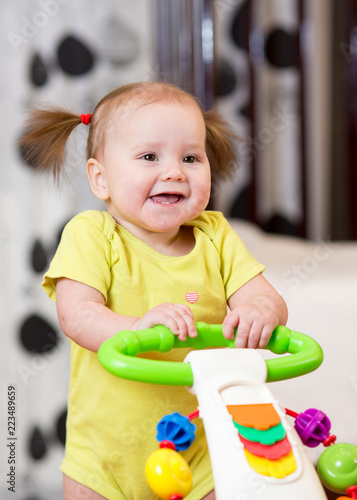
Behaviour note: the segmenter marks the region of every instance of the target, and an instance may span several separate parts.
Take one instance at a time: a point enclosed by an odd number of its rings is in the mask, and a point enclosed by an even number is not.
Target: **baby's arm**
[[[136,330],[149,328],[156,325],[161,324],[167,327],[181,339],[185,339],[187,334],[192,337],[197,335],[191,310],[184,304],[161,304],[149,311],[142,317],[120,315],[112,311],[106,306],[104,297],[98,290],[79,282],[65,278],[59,278],[56,285],[56,302],[58,318],[62,331],[77,344],[96,353],[101,344],[121,330]]]
[[[237,327],[236,347],[262,348],[266,346],[275,327],[279,325],[285,325],[287,320],[288,314],[287,307],[284,300],[263,276],[259,274],[244,285],[233,294],[228,300],[230,311],[227,315],[223,323],[223,335],[228,339],[233,339],[234,333],[234,328]]]

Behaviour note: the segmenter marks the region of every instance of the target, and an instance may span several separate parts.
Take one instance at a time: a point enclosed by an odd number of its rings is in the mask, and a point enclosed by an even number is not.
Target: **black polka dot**
[[[300,236],[300,230],[299,225],[291,221],[283,215],[279,214],[274,214],[273,216],[263,222],[262,227],[266,232],[272,233],[283,234],[293,236]]]
[[[265,44],[265,49],[266,57],[270,64],[278,68],[287,68],[299,65],[299,50],[298,37],[297,33],[289,33],[279,28],[277,28],[268,35]]]
[[[40,317],[34,314],[27,318],[23,323],[20,329],[20,340],[23,347],[31,353],[43,353],[48,352],[55,348],[58,342],[58,335],[52,326],[46,321]]]
[[[246,105],[242,107],[237,110],[237,114],[238,116],[240,115],[250,120],[252,119],[252,108],[251,103],[247,103]]]
[[[46,253],[44,248],[39,240],[35,240],[32,250],[31,255],[31,260],[32,268],[34,271],[39,273],[44,271],[47,267],[48,262],[47,259]]]
[[[250,220],[251,218],[250,208],[252,203],[252,189],[251,185],[248,185],[240,191],[233,204],[230,211],[229,216],[239,218],[245,220]]]
[[[36,460],[40,460],[46,455],[47,449],[44,437],[38,427],[34,427],[30,435],[28,447],[29,453],[32,458]]]
[[[250,10],[249,3],[245,2],[239,9],[233,17],[233,21],[231,27],[231,37],[234,44],[240,48],[247,50],[249,49],[249,26]]]
[[[48,77],[47,70],[45,64],[43,60],[39,54],[34,54],[34,55],[31,61],[30,68],[30,81],[36,86],[42,86],[46,84]]]
[[[234,71],[232,67],[228,62],[224,60],[220,60],[217,64],[217,68],[215,80],[215,91],[217,96],[225,96],[233,92],[236,87],[237,80]]]
[[[88,73],[92,68],[94,64],[94,57],[88,48],[83,43],[73,36],[67,36],[59,45],[57,55],[58,62],[62,70],[69,75],[74,76],[79,76]]]
[[[56,424],[56,430],[57,436],[59,440],[62,444],[65,444],[66,438],[66,425],[67,413],[67,409],[65,409],[59,416],[59,417]]]

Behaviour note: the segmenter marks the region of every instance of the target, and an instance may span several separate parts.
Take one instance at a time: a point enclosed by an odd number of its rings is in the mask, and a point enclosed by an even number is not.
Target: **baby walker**
[[[191,473],[187,462],[177,452],[188,448],[194,439],[195,425],[190,421],[199,416],[203,422],[209,448],[217,500],[278,500],[327,499],[320,480],[331,490],[345,494],[340,499],[357,498],[357,447],[350,444],[334,444],[336,437],[329,434],[331,424],[326,415],[317,409],[310,409],[299,415],[283,408],[273,396],[265,383],[304,375],[318,368],[324,359],[319,345],[311,338],[282,326],[276,328],[266,348],[276,354],[292,354],[281,358],[264,360],[259,351],[252,349],[203,349],[209,347],[234,347],[234,342],[223,338],[222,326],[197,323],[197,337],[181,341],[164,326],[158,326],[142,331],[124,331],[103,343],[97,354],[101,363],[110,373],[123,378],[143,382],[185,386],[198,398],[199,410],[186,417],[176,413],[165,416],[157,426],[160,448],[150,456],[146,465],[146,476],[150,487],[158,497],[167,500],[180,500],[190,493],[192,485]],[[179,347],[189,347],[196,349],[190,352],[183,363],[157,361],[134,357],[140,353],[152,351],[166,352]],[[320,443],[328,447],[319,458],[317,474],[302,445],[316,446]],[[289,416],[296,417],[294,426],[290,423]]]

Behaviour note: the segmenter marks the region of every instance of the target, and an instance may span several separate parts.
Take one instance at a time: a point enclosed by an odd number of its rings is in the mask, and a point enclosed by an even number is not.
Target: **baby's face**
[[[205,148],[205,124],[198,106],[188,100],[183,102],[154,103],[134,109],[128,116],[123,116],[119,109],[113,113],[111,130],[107,133],[104,153],[101,162],[104,168],[107,187],[107,197],[106,202],[108,210],[117,221],[138,237],[142,237],[142,231],[175,233],[181,225],[198,216],[207,206],[210,194],[210,168]]]

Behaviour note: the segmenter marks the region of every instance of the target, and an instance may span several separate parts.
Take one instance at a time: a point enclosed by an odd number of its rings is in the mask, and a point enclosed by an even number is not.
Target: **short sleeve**
[[[55,300],[56,292],[56,283],[59,278],[66,278],[83,283],[96,289],[107,299],[107,292],[111,283],[111,248],[110,241],[107,234],[105,234],[105,221],[104,216],[101,216],[101,212],[89,211],[75,217],[66,226],[62,234],[61,241],[48,271],[45,275],[42,285],[43,289],[52,300]]]
[[[264,271],[265,267],[261,264],[251,255],[238,235],[229,224],[227,220],[222,216],[217,227],[213,241],[220,255],[221,263],[221,273],[226,294],[227,299],[236,291],[255,276]]]

